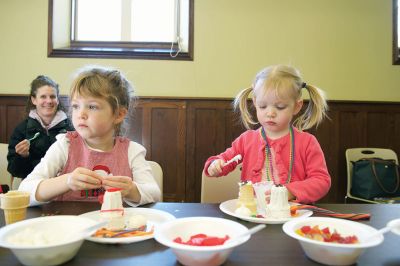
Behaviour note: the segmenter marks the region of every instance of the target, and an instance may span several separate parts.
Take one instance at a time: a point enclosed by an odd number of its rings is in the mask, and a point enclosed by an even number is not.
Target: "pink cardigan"
[[[286,186],[291,193],[295,196],[297,201],[303,203],[311,203],[316,201],[326,195],[330,188],[331,182],[322,150],[316,138],[312,135],[306,132],[301,132],[294,128],[295,148],[294,167],[291,180]],[[242,154],[242,160],[237,163],[233,163],[224,167],[220,176],[224,176],[234,170],[238,163],[242,163],[241,181],[245,181],[260,182],[265,164],[265,149],[266,143],[260,133],[260,129],[256,130],[248,130],[239,136],[226,151],[216,156],[212,156],[206,161],[204,169],[205,174],[209,176],[207,170],[212,161],[219,159],[226,161],[231,159],[238,154]],[[290,148],[289,134],[277,140],[269,140],[269,144],[275,152],[275,162],[274,167],[278,169],[281,183],[286,183],[289,161],[289,152]]]

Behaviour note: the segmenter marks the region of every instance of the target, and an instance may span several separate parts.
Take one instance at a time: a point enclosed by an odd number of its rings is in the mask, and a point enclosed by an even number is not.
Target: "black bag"
[[[386,160],[378,158],[364,158],[352,163],[353,167],[352,181],[351,194],[358,197],[372,200],[377,197],[386,198],[396,197],[400,196],[400,186],[399,167],[394,160]]]

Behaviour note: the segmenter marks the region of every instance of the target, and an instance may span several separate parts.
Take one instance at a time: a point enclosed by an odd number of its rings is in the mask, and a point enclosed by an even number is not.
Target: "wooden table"
[[[268,225],[267,228],[252,236],[248,242],[236,248],[224,265],[320,265],[306,257],[297,241],[287,236],[282,230],[282,225]],[[108,245],[85,241],[75,258],[65,264],[66,265],[161,265],[179,265],[172,251],[158,243],[153,239],[130,244]],[[387,205],[353,204],[320,204],[319,207],[341,212],[367,212],[372,214],[371,220],[363,222],[376,228],[384,227],[389,220],[400,217],[400,204]],[[383,265],[387,266],[400,265],[400,237],[391,233],[386,233],[384,242],[380,245],[369,249],[358,259],[358,265]],[[146,206],[152,208],[168,212],[179,218],[193,216],[204,216],[221,217],[237,221],[248,227],[253,227],[253,223],[238,220],[221,212],[217,204],[181,203],[157,203]],[[96,203],[54,202],[42,206],[28,208],[28,218],[37,217],[43,215],[75,215],[99,209],[100,205]],[[17,259],[8,249],[0,248],[0,265],[19,265]],[[4,226],[4,214],[0,210],[0,226]]]

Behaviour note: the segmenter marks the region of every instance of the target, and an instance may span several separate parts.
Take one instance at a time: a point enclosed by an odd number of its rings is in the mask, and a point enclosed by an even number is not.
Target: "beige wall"
[[[400,66],[393,66],[391,62],[392,28],[391,8],[392,0],[201,0],[195,0],[195,46],[194,61],[179,61],[92,59],[47,58],[47,0],[0,0],[0,94],[24,94],[28,92],[28,84],[37,74],[47,74],[60,83],[62,93],[67,95],[73,71],[87,64],[99,64],[120,68],[135,85],[140,96],[233,97],[240,89],[250,84],[256,72],[266,65],[281,63],[294,65],[301,70],[306,82],[319,86],[326,91],[330,99],[339,100],[361,100],[400,101]]]

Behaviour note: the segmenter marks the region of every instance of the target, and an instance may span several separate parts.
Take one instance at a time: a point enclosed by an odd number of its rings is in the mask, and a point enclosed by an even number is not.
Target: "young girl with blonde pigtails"
[[[71,201],[98,201],[106,189],[115,188],[120,190],[125,202],[131,206],[135,206],[160,200],[161,192],[152,174],[151,167],[145,159],[146,151],[143,146],[119,135],[121,126],[134,99],[132,86],[128,80],[117,70],[98,67],[92,67],[81,70],[72,84],[71,95],[72,122],[76,131],[69,132],[57,136],[57,140],[49,149],[41,161],[20,185],[19,190],[31,192],[30,204],[35,205],[52,200]]]
[[[206,161],[204,169],[205,174],[210,177],[217,177],[226,175],[235,169],[238,164],[242,163],[241,181],[250,181],[254,184],[263,181],[271,181],[276,185],[284,185],[288,191],[288,199],[304,203],[312,203],[326,195],[329,190],[331,182],[322,150],[316,138],[312,135],[303,131],[319,124],[326,115],[327,105],[323,92],[319,89],[304,82],[298,70],[292,67],[283,65],[276,65],[265,68],[257,74],[252,86],[241,91],[234,100],[235,109],[240,111],[242,122],[248,130],[239,136],[226,151],[216,156],[212,156]],[[251,95],[257,116],[257,122],[253,120],[248,108],[248,99]],[[302,90],[307,90],[309,97],[308,107],[302,109],[303,103],[302,96]],[[259,128],[253,130],[249,127],[259,124]],[[236,161],[232,158],[241,158]]]

